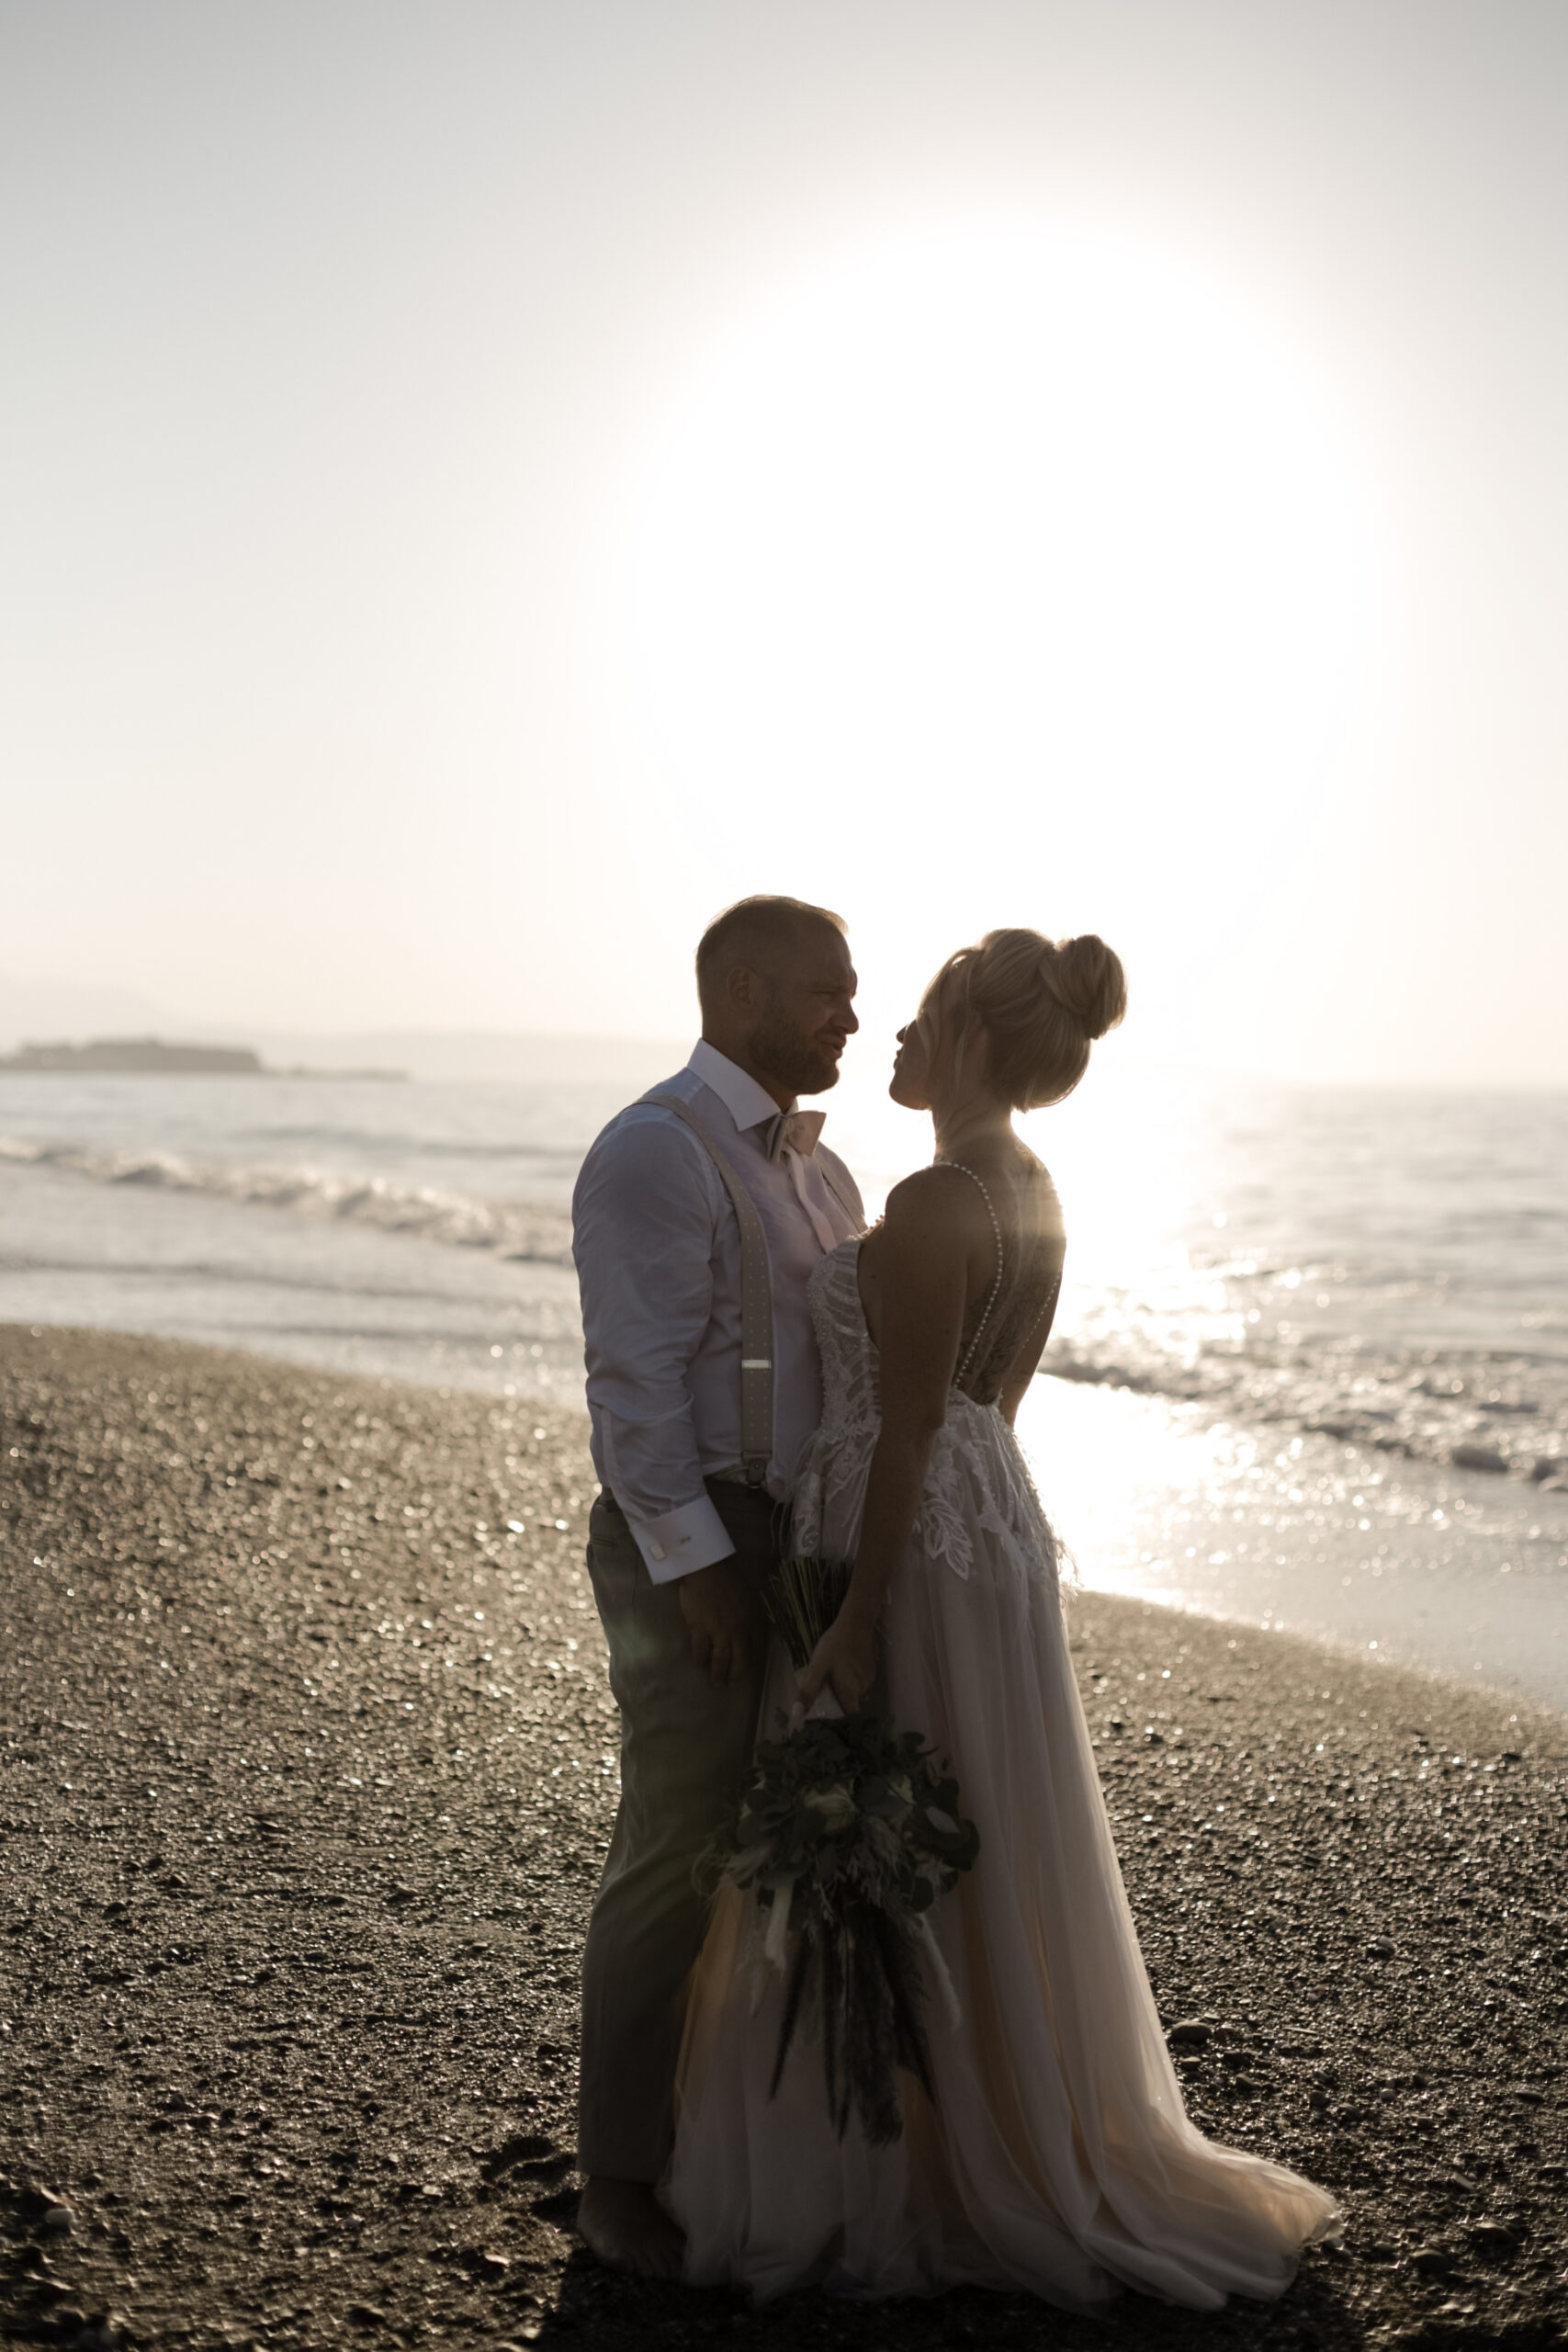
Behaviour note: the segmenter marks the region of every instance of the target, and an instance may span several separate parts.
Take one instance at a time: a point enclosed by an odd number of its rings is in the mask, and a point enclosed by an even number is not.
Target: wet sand
[[[0,1650],[0,1828],[6,1864],[0,1992],[0,2315],[13,2339],[107,2344],[107,2312],[142,2345],[826,2344],[1103,2345],[1108,2330],[1154,2346],[1548,2346],[1563,2342],[1568,2081],[1562,2071],[1568,1720],[1529,1704],[1244,1627],[1089,1592],[1071,1603],[1072,1638],[1135,1915],[1199,2121],[1327,2182],[1349,2214],[1344,2248],[1313,2254],[1285,2303],[1199,2318],[1125,2298],[1105,2324],[1068,2320],[1023,2300],[965,2293],[891,2312],[802,2298],[757,2314],[727,2296],[641,2288],[596,2269],[571,2239],[577,1959],[615,1800],[615,1724],[581,1551],[592,1486],[581,1419],[519,1400],[442,1395],[145,1340],[14,1328],[0,1332],[0,1560],[7,1640]]]

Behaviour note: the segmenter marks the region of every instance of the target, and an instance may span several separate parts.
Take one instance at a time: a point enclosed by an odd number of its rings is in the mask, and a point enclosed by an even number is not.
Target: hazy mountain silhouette
[[[520,1030],[441,1032],[437,1030],[284,1031],[232,1020],[219,1024],[156,1003],[138,992],[116,987],[26,979],[0,972],[0,1056],[10,1056],[28,1043],[156,1037],[229,1046],[243,1043],[275,1070],[300,1067],[338,1070],[390,1069],[432,1080],[487,1080],[540,1084],[590,1081],[636,1090],[652,1083],[683,1063],[692,1038],[657,1039],[535,1034]]]

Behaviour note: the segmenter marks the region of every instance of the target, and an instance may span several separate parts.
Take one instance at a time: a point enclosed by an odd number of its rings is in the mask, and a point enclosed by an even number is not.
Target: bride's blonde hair
[[[926,989],[916,1023],[931,1057],[942,1039],[951,1045],[954,1078],[976,1030],[983,1031],[987,1045],[986,1084],[1016,1110],[1026,1110],[1058,1102],[1073,1091],[1088,1069],[1091,1042],[1122,1021],[1127,1006],[1123,969],[1118,956],[1094,933],[1054,942],[1027,928],[993,931],[949,958]]]

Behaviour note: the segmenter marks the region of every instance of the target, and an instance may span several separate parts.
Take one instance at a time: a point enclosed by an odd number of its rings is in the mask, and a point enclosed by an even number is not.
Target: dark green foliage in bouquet
[[[803,2015],[811,2007],[819,2020],[829,2110],[840,2140],[854,2110],[872,2143],[885,2145],[902,2131],[895,2075],[903,2067],[932,2096],[921,1962],[929,1962],[952,2008],[954,1997],[924,1915],[977,1858],[978,1830],[958,1815],[958,1786],[917,1733],[898,1733],[889,1721],[863,1712],[845,1718],[807,1717],[778,1741],[761,1744],[722,1872],[723,1883],[754,1891],[769,1917],[764,1950],[784,1973],[784,2007],[770,2091],[776,2092]]]

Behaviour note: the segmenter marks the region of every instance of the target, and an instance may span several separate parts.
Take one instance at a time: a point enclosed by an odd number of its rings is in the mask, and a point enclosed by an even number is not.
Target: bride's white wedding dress
[[[936,1996],[927,2003],[935,2104],[904,2076],[902,2139],[873,2148],[853,2119],[841,2144],[829,2123],[818,2044],[800,2033],[775,2099],[767,2096],[779,2025],[779,1979],[763,1960],[756,1901],[732,1890],[719,1900],[695,1977],[678,2085],[676,2142],[665,2193],[687,2236],[686,2278],[771,2294],[812,2282],[855,2295],[891,2295],[966,2283],[1032,2291],[1072,2309],[1098,2305],[1122,2282],[1175,2302],[1211,2309],[1231,2293],[1270,2299],[1288,2286],[1303,2245],[1334,2232],[1339,2217],[1329,2195],[1274,2163],[1208,2142],[1187,2119],[1125,1897],[1068,1652],[1058,1592],[1055,1543],[1011,1430],[991,1401],[1024,1338],[1053,1308],[1061,1266],[1060,1222],[1048,1180],[1039,1169],[1013,1182],[983,1353],[953,1391],[913,1535],[886,1605],[886,1695],[898,1727],[922,1731],[949,1760],[981,1839],[978,1863],[929,1915],[962,2010],[953,2028]],[[823,1364],[826,1411],[795,1496],[795,1548],[852,1558],[878,1423],[877,1359],[857,1292],[857,1241],[829,1252],[814,1275],[810,1297]],[[761,1723],[776,1731],[794,1700],[794,1674],[776,1643]]]

